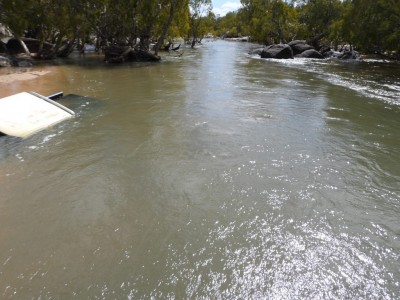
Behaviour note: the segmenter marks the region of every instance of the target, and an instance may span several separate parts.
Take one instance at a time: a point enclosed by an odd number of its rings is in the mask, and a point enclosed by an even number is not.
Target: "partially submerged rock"
[[[288,43],[288,45],[292,48],[294,56],[295,55],[300,54],[304,52],[305,51],[310,50],[315,48],[305,42],[307,41],[301,40],[295,40]]]
[[[0,67],[10,67],[12,64],[10,59],[6,57],[2,56],[0,56]]]
[[[250,50],[248,54],[253,55],[261,55],[261,54],[264,49],[264,47],[260,48],[258,48],[251,50]]]
[[[334,58],[344,60],[356,60],[360,59],[360,55],[359,52],[352,50],[342,52],[330,50],[331,51],[324,52],[324,54],[323,54],[325,58]]]
[[[25,68],[34,66],[33,65],[33,61],[31,58],[24,55],[19,55],[15,56],[0,56],[0,67],[12,67],[10,66],[19,67],[25,67]]]
[[[289,45],[285,44],[274,44],[264,48],[260,55],[261,55],[261,58],[265,58],[284,59],[292,59],[293,57],[293,51],[291,47]]]
[[[309,58],[320,59],[324,59],[324,56],[319,52],[314,49],[310,49],[296,55],[295,57],[302,58]]]
[[[358,52],[353,50],[354,51],[346,51],[340,54],[338,57],[340,59],[348,60],[349,59],[359,59],[360,57],[359,53]]]
[[[329,46],[323,46],[319,48],[319,51],[312,46],[308,44],[303,40],[295,40],[285,44],[274,44],[264,48],[258,48],[250,51],[249,54],[255,55],[259,55],[263,58],[286,59],[295,57],[298,58],[311,58],[315,59],[334,58],[346,60],[353,59],[360,59],[360,55],[357,51],[345,49],[344,51],[340,52],[336,51],[332,51]]]

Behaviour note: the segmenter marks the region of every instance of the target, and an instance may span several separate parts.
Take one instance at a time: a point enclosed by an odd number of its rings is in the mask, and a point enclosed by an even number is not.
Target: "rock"
[[[327,51],[323,53],[323,56],[326,58],[338,58],[338,56],[339,56],[343,53],[331,50],[329,51]]]
[[[294,55],[299,54],[307,50],[314,49],[312,46],[307,44],[306,41],[300,40],[294,40],[296,41],[291,41],[288,45],[292,48]]]
[[[33,65],[33,63],[31,61],[27,60],[18,60],[20,61],[16,61],[16,66],[20,67],[29,68],[27,67],[32,67]]]
[[[24,54],[21,54],[13,56],[10,57],[11,63],[11,65],[15,67],[19,67],[28,68],[33,66],[33,60],[31,57]]]
[[[360,57],[359,53],[358,52],[353,50],[354,51],[346,51],[340,54],[337,58],[345,60],[352,59],[359,59]]]
[[[253,55],[261,55],[261,52],[265,49],[263,48],[258,48],[250,50],[248,54]]]
[[[360,56],[358,52],[356,51],[347,51],[341,52],[330,50],[331,51],[324,52],[323,56],[326,58],[333,58],[345,60],[355,59],[360,59]]]
[[[329,46],[322,46],[319,50],[320,53],[325,57],[327,56],[325,55],[326,53],[331,51],[331,47]]]
[[[9,67],[11,66],[11,62],[10,59],[9,59],[6,57],[0,56],[0,67]]]
[[[320,53],[314,49],[309,49],[295,56],[295,57],[304,58],[311,58],[320,59],[324,59],[324,56]]]
[[[305,44],[298,44],[291,46],[294,54],[297,55],[295,54],[300,54],[308,50],[314,50],[314,48],[310,45],[303,43]]]
[[[288,43],[288,45],[292,47],[295,45],[300,44],[306,44],[306,41],[304,40],[294,40]]]
[[[266,58],[285,59],[289,59],[293,58],[293,51],[291,47],[289,45],[285,44],[276,44],[265,47],[261,53],[261,58]]]

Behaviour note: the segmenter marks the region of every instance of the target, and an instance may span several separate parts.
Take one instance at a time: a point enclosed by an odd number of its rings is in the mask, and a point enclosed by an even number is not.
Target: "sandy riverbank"
[[[44,71],[32,71],[17,73],[4,74],[0,74],[0,84],[8,84],[17,81],[23,81],[35,79],[39,77],[47,74],[51,72],[47,70],[42,70]]]

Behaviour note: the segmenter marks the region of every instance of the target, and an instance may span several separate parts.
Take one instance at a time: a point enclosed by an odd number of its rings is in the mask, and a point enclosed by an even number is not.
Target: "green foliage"
[[[228,16],[219,22],[219,30],[226,31],[230,28],[241,28],[237,31],[249,32],[254,40],[268,44],[287,41],[293,39],[312,39],[321,40],[328,45],[331,41],[335,44],[344,43],[351,44],[364,51],[400,51],[400,0],[294,0],[290,1],[278,0],[241,0],[243,7],[236,13],[235,18]]]
[[[293,5],[288,4],[286,1],[278,0],[241,0],[243,13],[242,15],[247,17],[247,22],[249,25],[249,31],[252,37],[256,40],[267,44],[274,43],[284,42],[297,34],[297,26],[296,11]]]
[[[2,10],[0,14],[0,22],[6,25],[14,34],[18,36],[23,36],[24,32],[28,25],[27,15],[28,17],[29,11],[26,6],[26,1],[22,0],[15,0],[11,1],[1,0],[0,5]]]
[[[340,17],[342,8],[342,2],[339,0],[311,0],[307,1],[306,0],[304,5],[300,6],[299,13],[299,19],[300,23],[304,25],[306,29],[310,36],[314,36],[323,33],[328,34],[331,25]]]
[[[346,37],[347,41],[352,43],[360,49],[367,52],[379,52],[387,50],[400,51],[400,2],[396,0],[354,0],[345,2],[346,10],[343,16],[343,26],[341,30],[342,35]]]
[[[189,19],[190,29],[190,35],[192,39],[192,46],[193,48],[198,38],[202,38],[207,31],[212,29],[209,21],[213,18],[213,14],[211,13],[212,7],[211,0],[189,0],[190,15]]]
[[[325,43],[344,44],[352,44],[360,50],[369,52],[400,51],[400,0],[241,0],[243,7],[236,12],[232,12],[221,18],[216,18],[211,12],[211,0],[31,0],[0,0],[0,23],[6,25],[16,37],[30,36],[45,41],[56,43],[57,47],[64,41],[85,41],[95,38],[103,44],[135,45],[138,37],[147,48],[151,39],[156,40],[181,36],[190,36],[194,42],[209,32],[230,37],[245,36],[249,35],[255,40],[266,44],[284,42],[294,39],[308,39],[317,37]]]
[[[134,45],[138,37],[143,41],[143,46],[148,48],[151,39],[156,39],[166,30],[174,26],[174,31],[180,34],[188,32],[188,23],[189,0],[34,0],[30,1],[24,0],[0,0],[0,23],[7,25],[15,36],[28,36],[44,41],[55,42],[59,44],[64,40],[77,40],[86,41],[95,37],[103,44],[110,43],[124,45]],[[173,3],[174,9],[170,10]]]

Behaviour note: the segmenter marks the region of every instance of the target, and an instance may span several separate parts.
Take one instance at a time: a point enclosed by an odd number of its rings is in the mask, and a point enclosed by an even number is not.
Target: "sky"
[[[229,11],[234,11],[241,7],[241,5],[240,0],[212,0],[213,7],[213,11],[215,15],[225,16]]]

